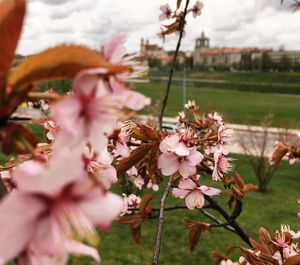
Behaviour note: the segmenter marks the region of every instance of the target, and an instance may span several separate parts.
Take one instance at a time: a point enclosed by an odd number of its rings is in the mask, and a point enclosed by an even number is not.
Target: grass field
[[[300,229],[300,220],[297,216],[297,200],[300,196],[299,190],[300,186],[299,174],[300,170],[299,164],[291,166],[284,162],[279,170],[270,184],[269,189],[265,194],[257,193],[250,193],[244,200],[244,207],[242,215],[237,219],[240,223],[249,233],[252,237],[257,238],[258,229],[262,225],[271,231],[278,229],[281,223],[289,223],[295,231]],[[165,222],[161,254],[161,260],[160,264],[170,264],[183,265],[187,264],[198,265],[207,265],[212,264],[211,253],[214,250],[222,252],[228,245],[233,244],[239,245],[243,244],[237,236],[221,229],[213,230],[213,232],[204,234],[193,255],[190,256],[187,241],[187,232],[183,225],[183,218],[186,216],[196,221],[208,221],[196,211],[179,210],[175,212],[167,212]],[[142,245],[137,247],[130,237],[130,233],[128,227],[115,223],[109,231],[109,233],[101,233],[102,242],[99,247],[99,251],[103,259],[103,265],[115,265],[128,264],[132,265],[151,264],[154,243],[156,232],[157,220],[149,220],[143,225],[142,234]],[[256,181],[252,177],[252,171],[243,156],[235,156],[236,160],[236,167],[247,181]],[[75,258],[69,263],[73,265],[86,265],[93,264],[90,259],[83,258],[79,259]],[[167,205],[183,204],[183,202],[169,197],[167,201]],[[226,201],[229,197],[227,192],[217,199],[226,207]],[[158,200],[161,194],[161,190],[156,199],[154,206],[158,207]]]
[[[255,72],[206,72],[193,70],[186,72],[186,76],[189,82],[194,86],[205,87],[209,84],[209,87],[214,88],[228,90],[247,91],[265,93],[270,93],[291,94],[300,95],[300,73],[292,73],[290,72],[284,73]],[[168,76],[168,72],[163,70],[159,72],[153,71],[149,73],[149,78],[161,76],[162,77]],[[183,71],[177,71],[174,75],[178,78],[183,78]]]
[[[244,82],[267,83],[276,83],[300,85],[300,72],[222,72],[214,71],[216,72],[191,70],[192,71],[187,71],[187,77],[192,78],[206,79],[213,80],[223,80],[233,82]],[[168,70],[164,70],[162,71],[150,71],[150,76],[168,76]],[[178,71],[174,74],[177,76],[182,76],[182,71]]]
[[[296,128],[300,128],[300,96],[294,95],[283,95],[249,92],[245,92],[230,90],[214,89],[206,87],[195,87],[187,85],[187,99],[194,99],[200,107],[200,111],[217,111],[223,114],[227,122],[234,123],[258,125],[264,116],[269,113],[273,115],[273,122],[272,126]],[[171,88],[169,101],[166,112],[166,116],[175,117],[179,111],[183,110],[183,97],[182,86],[175,85]],[[138,84],[137,90],[152,98],[153,104],[157,99],[161,100],[164,94],[166,85],[163,81],[154,83]]]

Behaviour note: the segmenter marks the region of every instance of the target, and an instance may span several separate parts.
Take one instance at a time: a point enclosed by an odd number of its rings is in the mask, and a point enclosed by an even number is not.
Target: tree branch
[[[181,42],[183,35],[184,28],[185,22],[185,18],[187,14],[187,11],[190,0],[186,0],[186,3],[184,11],[180,21],[180,28],[179,37],[176,48],[173,58],[172,64],[170,70],[167,86],[164,98],[162,103],[162,107],[161,112],[159,118],[159,125],[160,131],[162,128],[162,123],[165,110],[165,109],[167,105],[169,94],[174,72],[176,61],[181,43]]]
[[[205,199],[209,202],[212,207],[213,208],[219,212],[233,229],[234,229],[237,235],[246,243],[250,246],[251,246],[251,244],[249,238],[250,238],[248,234],[236,221],[237,216],[230,215],[224,208],[217,203],[214,199],[209,196],[205,195]]]
[[[159,222],[157,230],[157,234],[156,239],[155,248],[152,261],[152,265],[157,265],[159,260],[160,251],[162,238],[163,225],[164,221],[164,207],[166,199],[169,193],[170,188],[171,186],[172,176],[170,176],[167,184],[164,191],[163,195],[161,199],[159,217]]]

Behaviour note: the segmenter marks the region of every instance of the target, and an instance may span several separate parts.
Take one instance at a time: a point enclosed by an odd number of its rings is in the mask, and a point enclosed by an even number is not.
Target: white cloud
[[[30,54],[63,42],[84,44],[94,48],[98,47],[110,36],[117,32],[122,31],[128,32],[129,36],[127,46],[130,51],[138,51],[141,37],[149,38],[151,42],[162,44],[156,35],[160,28],[159,15],[159,6],[166,0],[56,0],[28,0],[28,11],[24,31],[17,51],[24,54]],[[195,19],[189,16],[186,30],[187,34],[182,43],[182,49],[187,50],[192,50],[196,39],[202,31],[206,32],[213,46],[238,46],[245,47],[250,46],[279,48],[282,44],[286,49],[300,49],[300,26],[299,21],[300,11],[293,14],[289,6],[293,0],[286,0],[285,4],[281,6],[279,0],[203,0],[205,6],[202,16]],[[166,49],[175,49],[176,36],[168,37],[164,45]],[[174,5],[175,0],[167,0]]]

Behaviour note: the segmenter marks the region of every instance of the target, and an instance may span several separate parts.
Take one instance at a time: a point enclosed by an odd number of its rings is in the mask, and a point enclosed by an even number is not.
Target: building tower
[[[196,43],[194,52],[193,53],[193,57],[194,65],[201,65],[201,52],[202,54],[205,50],[209,49],[209,38],[206,37],[203,31],[200,37],[196,39]]]
[[[202,50],[201,51],[205,49],[208,49],[209,47],[209,38],[205,37],[204,31],[203,33],[202,31],[201,37],[197,38],[196,41],[196,47],[194,48],[198,49]]]

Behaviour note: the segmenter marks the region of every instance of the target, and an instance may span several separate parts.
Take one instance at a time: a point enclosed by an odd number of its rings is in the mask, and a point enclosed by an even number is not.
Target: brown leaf
[[[133,129],[133,137],[139,140],[145,141],[152,140],[159,140],[159,134],[151,127],[147,125],[141,124],[138,125],[138,126]]]
[[[249,184],[245,184],[244,191],[245,194],[250,192],[254,192],[259,190],[259,186],[257,184],[247,183]]]
[[[245,184],[242,178],[238,172],[235,172],[235,177],[236,183],[241,191],[245,190],[244,189]]]
[[[45,50],[45,51],[29,57],[25,60],[12,72],[10,74],[8,78],[8,84],[14,88],[14,91],[26,90],[30,84],[39,81],[54,79],[68,78],[72,78],[80,71],[84,69],[101,67],[106,68],[109,72],[114,73],[129,71],[128,67],[118,66],[111,65],[100,53],[83,46],[73,45],[59,45],[59,46]]]
[[[291,257],[286,260],[283,264],[284,265],[299,265],[300,263],[300,255],[296,255],[296,256]]]
[[[38,143],[38,140],[35,134],[34,134],[28,129],[19,124],[8,124],[0,128],[0,140],[2,145],[2,149],[3,153],[8,154],[14,153],[15,154],[26,154],[31,152],[35,148]]]
[[[177,9],[179,9],[181,4],[182,0],[177,0],[177,6],[176,4]]]
[[[19,40],[23,24],[26,6],[25,0],[2,0],[0,3],[0,58],[1,56],[0,65],[0,89],[5,89],[5,82],[6,76],[14,58],[15,50]]]
[[[156,193],[155,192],[151,192],[153,193],[147,194],[142,198],[142,199],[140,203],[140,204],[139,208],[140,212],[143,216],[146,215],[147,211],[147,207],[149,203],[152,199]]]
[[[120,223],[129,225],[131,230],[132,236],[132,237],[137,244],[139,245],[141,242],[141,226],[143,221],[143,217],[140,215],[126,215],[128,216],[123,216],[119,218],[118,222]]]
[[[205,231],[210,231],[210,226],[208,223],[202,222],[195,222],[187,218],[184,219],[185,226],[188,230],[189,228],[189,239],[190,253],[192,253],[198,243],[202,233]]]
[[[152,148],[152,144],[144,144],[133,150],[130,156],[121,160],[117,168],[117,174],[118,176],[125,172],[133,166],[144,158]]]
[[[141,224],[143,219],[141,215],[137,214],[135,215],[129,215],[121,216],[118,220],[119,223],[130,225],[132,227],[137,227]]]

